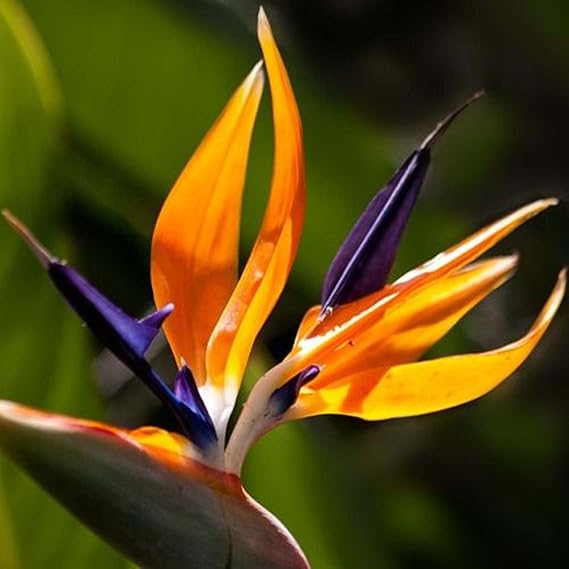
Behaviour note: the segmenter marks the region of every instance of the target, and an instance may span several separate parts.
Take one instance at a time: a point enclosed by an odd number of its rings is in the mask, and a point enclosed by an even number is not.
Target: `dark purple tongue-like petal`
[[[204,402],[199,392],[197,385],[189,367],[183,363],[176,377],[174,385],[174,390],[177,400],[189,407],[197,416],[201,417],[202,421],[208,424],[215,434],[215,428]]]
[[[47,270],[49,275],[56,286],[73,308],[102,342],[121,359],[128,359],[132,357],[142,357],[158,333],[162,322],[174,309],[173,304],[169,304],[141,320],[136,320],[125,313],[102,294],[73,268],[56,260],[48,262]]]
[[[101,293],[74,269],[57,260],[40,244],[26,227],[9,212],[2,212],[9,224],[21,235],[48,273],[56,287],[75,311],[101,342],[136,375],[146,384],[172,413],[179,423],[182,430],[194,443],[205,449],[217,440],[214,426],[197,389],[187,389],[188,399],[179,399],[144,358],[144,354],[157,334],[163,321],[174,309],[173,305],[169,304],[140,320],[130,317]]]
[[[270,398],[269,403],[270,412],[276,417],[280,416],[296,402],[300,389],[305,385],[316,378],[320,371],[320,366],[312,364],[289,380],[283,385],[274,391]]]
[[[355,300],[380,289],[385,285],[392,267],[400,240],[427,173],[430,162],[430,149],[457,116],[472,103],[480,98],[484,93],[478,92],[442,121],[437,126],[427,137],[418,149],[412,152],[385,187],[380,190],[371,201],[350,232],[334,258],[324,280],[322,295],[322,316],[336,306]]]
[[[372,200],[354,226],[338,251],[325,277],[322,296],[322,312],[342,304],[355,300],[383,287],[386,282],[394,260],[400,239],[425,177],[430,159],[429,149],[413,152],[386,186]]]

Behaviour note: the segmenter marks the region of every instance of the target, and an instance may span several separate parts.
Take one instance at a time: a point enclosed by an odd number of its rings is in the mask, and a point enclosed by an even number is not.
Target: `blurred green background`
[[[564,202],[517,232],[497,249],[523,253],[517,277],[475,310],[430,355],[487,349],[514,339],[526,330],[569,255],[566,128],[569,116],[569,5],[562,0],[477,2],[366,0],[281,1],[264,3],[289,68],[304,120],[308,184],[306,228],[292,279],[262,337],[251,364],[250,379],[286,353],[304,309],[318,301],[321,281],[336,248],[364,205],[410,151],[446,112],[482,86],[489,96],[460,119],[437,148],[431,173],[402,245],[394,273],[401,273],[510,209],[538,197],[555,194]],[[97,286],[133,314],[142,314],[150,307],[148,256],[153,221],[170,185],[230,94],[260,55],[254,38],[257,2],[178,0],[0,0],[0,203],[25,220],[48,245],[85,273]],[[314,569],[438,567],[565,567],[569,565],[569,450],[567,305],[535,353],[515,378],[482,400],[445,413],[375,424],[338,418],[322,418],[280,428],[257,445],[246,464],[245,481],[250,492],[284,521],[307,552]],[[4,328],[0,345],[0,397],[47,409],[133,426],[166,422],[153,400],[104,353],[59,298],[20,241],[4,226],[0,228],[0,295]],[[0,568],[5,569],[125,567],[129,565],[83,528],[3,459],[0,463]],[[243,224],[243,257],[254,239],[267,194],[273,157],[269,98],[265,96],[253,146]]]

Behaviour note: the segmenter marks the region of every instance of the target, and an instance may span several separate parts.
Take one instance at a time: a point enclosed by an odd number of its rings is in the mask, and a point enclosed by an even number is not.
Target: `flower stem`
[[[260,437],[274,426],[280,420],[270,413],[268,406],[269,400],[274,391],[287,379],[296,363],[296,357],[284,361],[272,368],[263,376],[257,382],[252,389],[232,432],[225,453],[225,470],[239,476],[246,456],[250,448]]]

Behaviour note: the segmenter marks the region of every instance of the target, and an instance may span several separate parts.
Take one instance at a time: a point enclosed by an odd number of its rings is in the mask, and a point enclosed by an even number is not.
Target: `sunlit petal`
[[[297,404],[289,410],[289,419],[318,414],[329,413],[345,414],[371,420],[418,415],[448,408],[476,399],[493,389],[513,373],[531,353],[550,324],[564,295],[566,284],[566,272],[562,270],[554,289],[538,317],[527,334],[519,340],[498,349],[483,353],[459,355],[426,361],[376,369],[354,374],[316,391],[309,385],[301,389]]]
[[[172,302],[175,306],[175,311],[165,324],[165,332],[178,364],[185,359],[199,386],[206,380],[205,349],[211,332],[234,288],[237,278],[237,268],[240,212],[250,141],[263,85],[263,73],[259,63],[237,90],[182,172],[164,204],[157,220],[152,243],[151,273],[154,296],[157,306]]]
[[[259,16],[258,34],[262,49],[272,94],[275,141],[275,154],[271,192],[259,235],[236,288],[213,333],[208,347],[207,358],[208,372],[216,383],[226,385],[226,404],[231,409],[253,343],[258,333],[282,292],[297,250],[304,216],[305,190],[304,164],[301,121],[290,82],[266,17],[261,9]]]
[[[303,323],[304,337],[299,337],[291,355],[295,355],[302,351],[310,352],[310,356],[319,358],[343,345],[356,335],[362,333],[378,322],[388,308],[402,301],[404,296],[465,266],[475,260],[494,245],[526,221],[549,207],[558,204],[557,199],[542,199],[531,203],[517,210],[476,232],[461,242],[404,275],[394,283],[385,287],[379,292],[339,307],[324,320],[315,319],[310,330],[309,321]],[[304,318],[313,319],[313,313]]]
[[[479,230],[455,245],[400,277],[394,284],[399,285],[410,283],[422,283],[423,279],[430,281],[465,265],[475,260],[525,222],[550,207],[558,204],[558,200],[554,198],[535,200]]]
[[[330,354],[326,360],[326,368],[313,384],[313,388],[330,383],[341,377],[345,377],[357,371],[414,361],[446,334],[462,317],[491,292],[507,280],[512,274],[519,258],[515,255],[507,257],[498,257],[476,263],[446,277],[422,287],[412,294],[403,296],[400,303],[396,303],[387,309],[380,320],[363,333],[354,337],[341,348]]]

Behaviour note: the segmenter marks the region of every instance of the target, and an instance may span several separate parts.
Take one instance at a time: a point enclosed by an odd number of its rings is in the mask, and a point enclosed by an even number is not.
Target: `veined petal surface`
[[[250,142],[263,86],[263,73],[259,62],[254,68],[235,93],[186,166],[167,198],[157,220],[152,242],[151,277],[156,306],[174,302],[175,310],[164,326],[167,338],[178,363],[187,362],[198,384],[202,384],[206,381],[205,350],[210,335],[237,282],[237,275],[240,211]]]
[[[84,523],[133,562],[147,569],[271,569],[309,569],[308,563],[295,542],[282,524],[251,499],[243,489],[238,477],[208,468],[179,452],[185,447],[183,438],[150,427],[129,433],[105,425],[39,412],[10,402],[0,401],[0,448],[55,498]]]
[[[226,402],[229,409],[233,407],[234,401],[254,340],[277,301],[285,285],[297,250],[304,217],[305,195],[305,178],[301,120],[288,76],[265,15],[261,8],[259,15],[258,33],[272,94],[275,146],[275,154],[270,197],[259,234],[247,263],[236,287],[212,335],[207,352],[207,370],[215,384],[226,384]]]
[[[566,286],[566,270],[560,273],[556,286],[529,332],[521,339],[498,349],[482,353],[460,355],[401,365],[382,367],[357,373],[317,390],[309,385],[301,389],[297,403],[288,411],[288,419],[327,413],[344,414],[370,420],[376,420],[424,414],[456,406],[473,400],[492,390],[513,373],[531,353],[549,326],[563,298]]]

